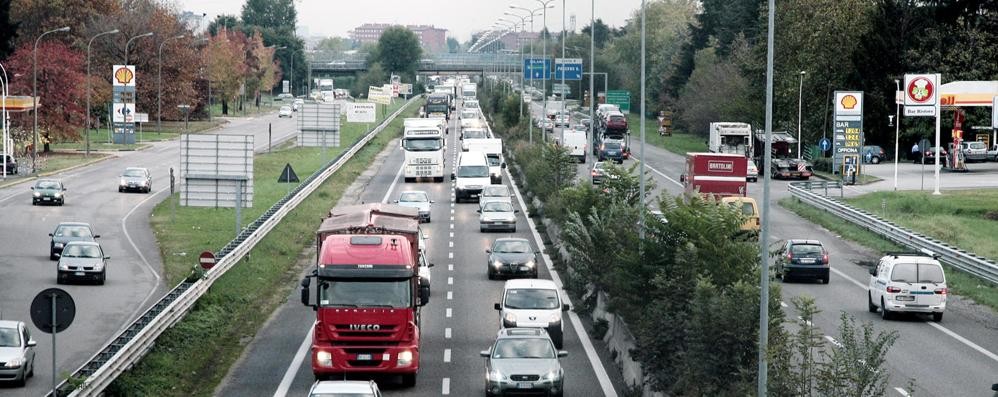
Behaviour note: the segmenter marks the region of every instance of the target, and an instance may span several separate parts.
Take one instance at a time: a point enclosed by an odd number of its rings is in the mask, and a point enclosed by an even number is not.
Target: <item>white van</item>
[[[582,130],[570,129],[566,128],[562,130],[562,137],[559,143],[568,150],[570,156],[577,158],[580,163],[585,163],[589,140],[588,140],[586,131]]]
[[[491,184],[489,168],[488,162],[484,153],[479,151],[470,151],[460,153],[456,172],[451,174],[451,179],[455,181],[455,201],[460,203],[462,199],[469,198],[478,199],[484,186]]]
[[[538,328],[545,328],[557,348],[561,349],[563,345],[563,329],[562,312],[569,310],[569,305],[563,303],[559,290],[553,281],[538,279],[513,279],[505,282],[501,303],[495,303],[495,309],[500,312],[501,328],[527,327]]]
[[[940,263],[931,255],[919,253],[889,253],[881,258],[876,267],[870,269],[870,278],[868,292],[868,306],[870,312],[875,313],[879,310],[883,319],[887,320],[893,318],[895,313],[922,313],[931,314],[934,321],[941,321],[945,310],[948,292],[944,271]]]
[[[489,164],[491,180],[493,184],[498,184],[502,183],[502,171],[506,166],[502,154],[502,139],[490,138],[488,139],[475,139],[463,141],[463,145],[467,146],[469,151],[480,151],[485,153]]]

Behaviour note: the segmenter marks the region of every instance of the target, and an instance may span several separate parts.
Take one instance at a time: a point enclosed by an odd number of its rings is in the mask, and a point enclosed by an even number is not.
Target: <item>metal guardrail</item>
[[[824,210],[903,246],[920,251],[930,251],[938,256],[940,261],[967,273],[977,276],[994,284],[998,284],[998,264],[975,254],[952,246],[938,240],[908,230],[894,223],[885,220],[871,213],[853,207],[835,199],[815,193],[810,189],[818,185],[798,182],[790,184],[789,191],[796,198],[816,208]]]
[[[97,396],[123,372],[129,369],[150,351],[156,339],[166,330],[181,320],[190,310],[197,300],[207,292],[211,285],[233,267],[289,213],[340,168],[420,96],[414,96],[406,104],[396,111],[349,148],[311,175],[254,221],[248,225],[232,240],[216,253],[217,264],[200,279],[194,282],[183,281],[154,304],[71,375],[71,378],[86,378],[84,385],[72,391],[66,380],[58,385],[58,395],[81,396]]]

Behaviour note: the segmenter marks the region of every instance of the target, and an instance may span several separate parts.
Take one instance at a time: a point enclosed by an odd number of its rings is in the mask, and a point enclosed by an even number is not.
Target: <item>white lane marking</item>
[[[450,393],[450,378],[443,378],[442,381],[442,395],[449,395]]]
[[[453,298],[453,291],[447,291],[447,300],[452,300]]]
[[[452,215],[455,214],[455,209],[453,208],[450,210]]]
[[[394,190],[399,180],[399,179],[403,172],[405,164],[403,162],[389,187],[388,188],[385,195],[382,200],[382,203],[387,203],[390,196]]]
[[[801,316],[797,316],[798,322],[805,324],[810,327],[813,327],[813,324],[810,322],[812,321],[805,321]]]
[[[788,307],[788,304],[783,301],[780,302],[781,307],[785,308]]]
[[[455,203],[452,202],[450,205],[452,208],[455,206]],[[453,212],[453,209],[452,210]]]
[[[306,335],[298,349],[290,365],[286,371],[278,387],[273,396],[276,397],[285,397],[287,394],[300,367],[304,361],[306,355],[311,347],[312,331],[311,323],[309,327],[306,331]]]
[[[454,229],[454,224],[450,224],[450,229]]]
[[[448,277],[447,282],[448,285],[453,285],[453,277]]]
[[[148,261],[132,238],[128,231],[126,224],[127,219],[140,207],[147,202],[162,193],[169,190],[164,188],[146,198],[137,204],[127,213],[121,219],[121,227],[124,235],[134,251],[140,258],[145,269],[155,277],[155,285],[149,292],[140,305],[128,316],[129,322],[123,324],[116,333],[120,333],[130,325],[132,319],[136,317],[140,311],[145,310],[145,305],[157,291],[161,280],[160,276]]]
[[[454,238],[454,232],[450,232],[449,235],[450,238]]]
[[[454,246],[453,241],[450,241],[448,242],[449,248],[453,248]]]
[[[935,322],[926,322],[929,326],[933,327],[963,344],[979,352],[988,358],[998,363],[998,355],[971,341],[965,338],[953,331]],[[868,287],[833,267],[831,270],[838,275],[849,281],[862,289],[867,289]]]
[[[445,349],[444,352],[444,356],[443,361],[446,363],[450,363],[451,361],[451,349]]]
[[[445,313],[445,317],[447,318],[451,318],[452,316],[452,308],[446,308]]]
[[[452,215],[450,218],[450,222],[451,221],[453,222],[455,219],[454,215],[453,217]]]
[[[454,255],[453,252],[449,252],[448,255],[448,259],[453,259]]]
[[[603,365],[593,346],[589,336],[586,332],[578,316],[575,312],[571,310],[567,312],[570,320],[596,376],[605,397],[617,397],[618,395],[611,382],[606,370]],[[564,290],[563,285],[557,272],[553,267],[551,260],[547,253],[542,253],[542,257],[547,267],[553,281],[559,289]],[[518,201],[520,208],[528,208],[524,201],[516,183],[507,169],[504,171]],[[525,216],[528,225],[537,247],[544,247],[543,241],[540,236],[532,219]],[[571,300],[566,293],[562,293],[563,300],[570,305],[572,305]]]
[[[448,271],[453,271],[454,269],[454,265],[452,264],[448,264]]]
[[[908,397],[910,397],[909,393],[904,389],[900,387],[896,387],[893,389],[903,396]]]
[[[445,338],[447,339],[451,339],[452,337],[452,328],[448,328],[445,328]]]
[[[665,174],[650,166],[650,165],[646,164],[645,166],[650,170],[658,174],[667,180],[671,182],[680,187],[684,187],[684,185]],[[636,157],[634,157],[637,162],[641,162],[641,160]]]

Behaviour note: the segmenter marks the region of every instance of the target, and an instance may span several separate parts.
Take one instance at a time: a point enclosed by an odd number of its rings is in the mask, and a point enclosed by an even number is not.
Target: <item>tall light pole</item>
[[[757,383],[757,396],[762,397],[767,396],[768,369],[767,364],[769,313],[769,270],[768,257],[770,206],[770,188],[771,172],[766,172],[764,177],[761,228],[759,243],[760,255],[760,290],[758,358]],[[766,101],[764,162],[762,170],[770,170],[772,160],[773,69],[774,61],[774,34],[775,0],[768,0],[767,64],[766,77]]]
[[[510,5],[510,9],[516,9],[526,11],[530,18],[530,32],[532,37],[534,30],[534,17],[544,8],[532,9]],[[533,124],[532,112],[528,106],[527,110],[528,116],[529,144],[533,143]],[[533,63],[534,51],[534,44],[531,42],[530,51],[530,59]],[[521,93],[526,93],[525,88],[521,82]],[[531,74],[530,82],[533,87],[533,78]],[[514,13],[509,15],[515,15]],[[522,94],[521,99],[522,101]]]
[[[38,138],[38,123],[37,78],[37,47],[41,39],[47,34],[59,32],[66,32],[70,31],[70,27],[67,26],[47,31],[38,36],[34,44],[32,56],[33,56],[33,97],[32,95],[34,117],[33,124],[32,165],[32,173],[37,173],[36,165]]]
[[[797,156],[799,160],[802,159],[802,128],[801,130],[802,122],[802,93],[803,81],[806,71],[800,71],[800,82],[799,95],[798,118],[798,154]]]
[[[646,9],[645,0],[642,0],[641,7],[641,69],[640,78],[641,82],[640,95],[640,112],[639,119],[641,139],[640,155],[640,169],[639,174],[640,180],[639,184],[640,188],[639,238],[643,241],[645,234],[645,214],[646,210],[645,197],[646,186],[645,185],[646,173],[645,169],[646,167],[645,148],[646,144],[645,137],[645,117],[646,111],[645,107],[646,99],[645,94],[646,52],[646,38],[645,19]]]
[[[171,40],[183,39],[186,35],[178,35],[166,39],[161,42],[158,53],[158,63],[157,106],[157,131],[162,133],[161,124],[161,115],[162,111],[161,106],[162,82],[163,48],[165,44]]]
[[[900,112],[900,104],[895,93],[896,111],[895,119],[894,121],[896,125],[895,146],[894,167],[894,190],[897,191],[898,185],[898,171],[899,151],[899,147],[900,143],[899,140]],[[896,79],[894,81],[896,85],[896,92],[901,92],[900,84],[900,80]],[[992,111],[998,111],[997,109]]]
[[[153,36],[154,32],[148,32],[146,33],[131,37],[127,42],[126,40],[126,45],[124,50],[125,56],[124,61],[124,65],[128,65],[128,49],[132,41],[133,41],[140,38],[146,37]]]
[[[563,27],[562,32],[562,52],[561,56],[564,61],[565,55],[565,51],[567,32],[566,22],[565,18],[566,0],[562,0],[563,3],[562,8],[563,8],[562,15],[562,23]],[[561,81],[562,87],[561,100],[561,113],[565,113],[565,104],[567,100],[566,88],[565,81],[565,70],[562,70],[562,76]]]
[[[589,126],[589,142],[593,142],[594,138],[595,113],[596,103],[596,98],[594,88],[595,69],[594,62],[595,13],[595,0],[591,0],[591,21],[590,28],[591,32],[590,43],[590,78],[589,91],[590,95],[589,110],[590,119]]]
[[[91,48],[93,42],[99,37],[106,35],[119,33],[119,29],[115,29],[110,31],[99,33],[91,38],[88,42],[86,58],[86,106],[85,111],[86,115],[85,132],[85,157],[89,157],[90,149],[90,132],[91,92],[90,70]]]
[[[2,64],[0,64],[0,70],[2,70],[3,77],[0,81],[0,95],[2,95],[2,110],[0,110],[0,117],[2,117],[2,135],[0,135],[0,139],[2,139],[3,150],[0,154],[0,167],[2,167],[2,177],[5,181],[8,173],[6,161],[9,149],[8,146],[8,128],[7,121],[8,117],[6,107],[6,101],[8,94],[9,79],[7,76],[6,71]]]
[[[520,67],[520,90],[520,116],[522,119],[523,113],[525,88],[524,73],[526,72],[524,68],[523,52],[522,48],[523,38],[517,33],[517,40],[520,57],[519,65]],[[521,22],[521,33],[526,30],[526,20],[529,16],[522,16],[507,11],[503,14],[515,17],[520,18]]]
[[[547,117],[547,99],[546,86],[547,74],[542,77],[542,86],[543,108],[542,117],[546,119]],[[549,7],[549,4],[555,0],[535,0],[542,6],[543,14],[542,18],[543,22],[543,30],[544,34],[548,33],[546,26],[546,11]],[[542,57],[545,62],[541,64],[546,66],[547,59],[546,46],[547,40],[542,34],[541,38],[542,40]],[[546,142],[546,133],[542,130],[542,141]]]

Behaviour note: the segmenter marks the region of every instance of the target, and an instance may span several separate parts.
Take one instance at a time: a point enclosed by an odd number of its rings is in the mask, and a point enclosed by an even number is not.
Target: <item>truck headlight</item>
[[[404,350],[398,354],[397,365],[399,367],[403,367],[410,366],[413,360],[413,356],[412,352],[408,350]]]
[[[511,312],[507,312],[504,316],[504,320],[507,322],[515,325],[517,319],[515,314]]]
[[[502,373],[495,369],[494,369],[489,372],[488,377],[490,381],[502,381],[504,378]]]
[[[333,362],[332,361],[332,356],[330,352],[322,351],[316,352],[316,358],[317,364],[321,367],[332,367]]]

